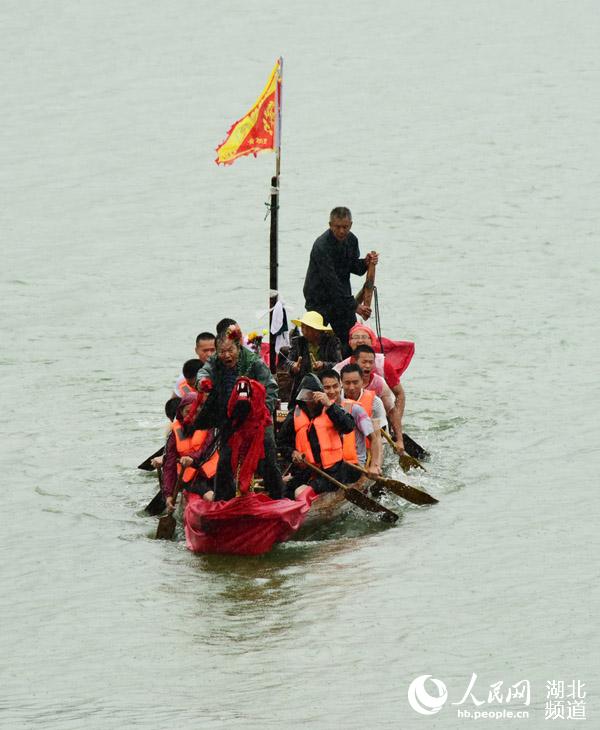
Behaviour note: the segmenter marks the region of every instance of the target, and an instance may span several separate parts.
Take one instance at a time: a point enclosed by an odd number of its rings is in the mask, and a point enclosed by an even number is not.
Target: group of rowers
[[[292,380],[287,412],[280,402],[277,381],[259,354],[245,344],[238,322],[227,317],[216,324],[216,335],[204,331],[196,337],[195,358],[186,361],[164,410],[172,422],[163,455],[152,462],[158,468],[167,509],[173,511],[179,489],[196,493],[208,501],[228,500],[247,492],[256,473],[270,498],[312,499],[316,495],[336,489],[330,478],[343,483],[356,482],[363,472],[375,477],[381,474],[383,455],[381,430],[387,426],[397,451],[403,453],[402,420],[405,401],[404,391],[395,370],[376,349],[376,334],[355,316],[369,317],[370,313],[352,300],[352,320],[347,311],[350,273],[364,274],[368,262],[377,263],[377,254],[372,252],[364,259],[358,259],[358,240],[350,233],[351,215],[347,207],[332,210],[329,229],[315,241],[304,287],[306,300],[316,305],[295,321],[288,351],[279,353],[278,367],[287,371]],[[316,300],[328,285],[330,293],[321,307]],[[284,419],[275,430],[277,408]],[[332,291],[334,276],[340,291]],[[280,460],[288,464],[282,476]]]

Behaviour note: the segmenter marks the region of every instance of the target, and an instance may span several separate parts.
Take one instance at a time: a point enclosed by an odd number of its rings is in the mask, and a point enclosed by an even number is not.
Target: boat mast
[[[271,179],[270,224],[270,252],[269,269],[270,273],[269,284],[270,288],[269,301],[269,337],[270,369],[272,373],[276,374],[276,362],[275,339],[271,331],[272,319],[272,309],[277,301],[278,293],[278,223],[280,166],[281,162],[281,122],[282,92],[283,58],[280,56],[278,68],[278,77],[276,81],[275,98],[276,115],[275,124],[275,141],[276,163],[275,174]]]

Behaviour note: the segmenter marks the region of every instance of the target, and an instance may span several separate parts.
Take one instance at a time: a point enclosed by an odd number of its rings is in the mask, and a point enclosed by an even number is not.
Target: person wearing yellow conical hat
[[[300,333],[296,328],[291,334],[291,346],[288,363],[289,372],[293,379],[290,398],[290,404],[294,401],[303,377],[309,373],[314,373],[318,375],[321,371],[329,369],[342,359],[340,340],[329,325],[325,325],[321,314],[315,311],[308,311],[299,319],[292,320],[293,324],[300,329]]]

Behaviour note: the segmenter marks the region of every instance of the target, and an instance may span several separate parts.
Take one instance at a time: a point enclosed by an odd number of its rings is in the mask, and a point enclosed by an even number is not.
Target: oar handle
[[[394,522],[398,520],[398,515],[369,497],[358,489],[349,486],[342,483],[313,464],[309,462],[304,458],[303,460],[306,466],[344,491],[345,498],[366,511],[379,513],[387,522]]]
[[[405,450],[401,453],[398,452],[396,445],[385,428],[381,428],[381,432],[385,439],[398,455],[401,461],[401,465],[405,471],[412,466],[427,471],[419,461],[414,457],[408,454]]]
[[[353,468],[361,472],[377,483],[383,485],[390,485],[394,483],[404,488],[411,489],[416,489],[400,481],[382,476],[370,474],[367,469],[359,465],[352,463],[348,462],[344,462]]]
[[[370,263],[368,266],[366,278],[362,300],[363,305],[370,308],[372,300],[375,277],[376,264]]]
[[[387,430],[383,428],[380,428],[381,432],[384,437],[389,444],[389,445],[393,447],[395,451],[397,451],[396,446]]]
[[[352,463],[353,462],[344,461],[345,464],[367,476],[371,479],[377,482],[380,477],[373,475],[364,467],[358,464]]]
[[[348,490],[349,487],[336,479],[315,465],[308,461],[303,456],[303,463],[309,468],[338,487],[344,490]]]
[[[172,496],[173,500],[173,511],[174,511],[178,497],[179,491],[181,490],[181,486],[183,482],[183,475],[186,468],[182,466],[176,482],[173,492]]]

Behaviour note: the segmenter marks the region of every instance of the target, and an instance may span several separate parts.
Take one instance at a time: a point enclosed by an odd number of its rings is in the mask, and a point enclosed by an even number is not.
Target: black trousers
[[[324,477],[318,475],[307,467],[303,469],[297,468],[292,469],[292,479],[289,480],[286,486],[286,496],[291,499],[294,499],[294,492],[296,488],[304,484],[309,484],[317,494],[336,491],[338,487]],[[345,484],[351,481],[357,481],[354,477],[355,471],[342,462],[338,462],[324,472]]]
[[[274,499],[280,499],[283,495],[284,487],[280,471],[277,462],[276,448],[273,427],[271,426],[265,429],[264,440],[265,457],[258,462],[257,473],[262,477],[269,496]],[[233,499],[236,493],[235,478],[231,468],[231,449],[227,443],[221,446],[215,479],[215,494],[214,498],[216,501]]]
[[[348,357],[353,353],[349,346],[349,330],[357,323],[355,309],[345,311],[333,310],[331,308],[323,306],[318,306],[313,309],[318,312],[323,316],[325,324],[330,324],[334,332],[340,340],[341,344],[342,354],[344,358]]]

